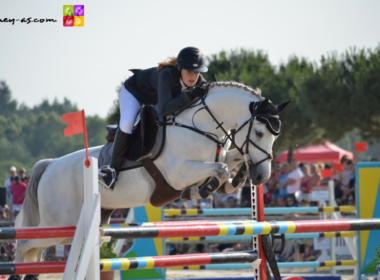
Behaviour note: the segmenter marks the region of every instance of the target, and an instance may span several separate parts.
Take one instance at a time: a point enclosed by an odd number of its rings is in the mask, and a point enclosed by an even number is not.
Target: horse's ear
[[[280,114],[288,105],[291,101],[291,100],[288,101],[281,104],[277,105],[277,114]]]
[[[269,100],[266,98],[265,100],[261,102],[257,110],[258,113],[266,112],[268,107]]]

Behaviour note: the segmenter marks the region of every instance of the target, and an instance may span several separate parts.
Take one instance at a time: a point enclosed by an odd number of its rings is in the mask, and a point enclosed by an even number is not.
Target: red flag
[[[333,166],[333,171],[338,172],[343,172],[344,170],[343,168],[344,164],[334,163]]]
[[[366,152],[367,150],[367,143],[365,142],[357,142],[359,143],[355,143],[355,151],[358,152]]]
[[[87,135],[85,118],[85,114],[84,110],[76,112],[70,113],[69,113],[62,115],[62,121],[69,124],[69,126],[64,129],[64,135],[65,137],[82,133],[84,133],[86,152],[86,160],[85,165],[89,168],[90,164],[88,152],[88,146]]]
[[[323,178],[330,177],[332,176],[332,172],[331,169],[323,169],[321,172],[321,174]]]
[[[64,135],[65,137],[82,133],[84,133],[85,129],[85,126],[83,121],[84,119],[84,110],[76,112],[70,113],[69,113],[62,115],[62,121],[69,124],[69,126],[64,129]]]

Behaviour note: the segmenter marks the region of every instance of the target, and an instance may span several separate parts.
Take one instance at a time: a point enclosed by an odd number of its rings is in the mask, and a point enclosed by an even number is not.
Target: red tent
[[[329,142],[324,142],[326,143],[314,146],[308,146],[300,148],[294,151],[293,156],[296,159],[301,162],[339,162],[342,156],[346,154],[349,159],[353,159],[353,153],[345,150]],[[279,162],[283,162],[287,161],[288,157],[288,151],[285,151],[275,160]]]

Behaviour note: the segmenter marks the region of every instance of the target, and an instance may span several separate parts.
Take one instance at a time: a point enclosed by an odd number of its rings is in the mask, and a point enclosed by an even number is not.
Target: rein
[[[215,161],[217,162],[219,159],[219,155],[221,152],[221,148],[225,146],[226,142],[229,140],[232,142],[244,159],[250,168],[254,168],[267,160],[271,160],[273,159],[272,155],[263,149],[255,143],[249,138],[253,125],[253,123],[257,117],[266,118],[279,118],[279,115],[261,114],[257,113],[258,106],[258,102],[252,101],[249,105],[249,109],[251,113],[251,118],[244,122],[240,127],[235,130],[235,135],[244,127],[249,123],[249,127],[246,138],[241,147],[238,147],[232,136],[232,133],[229,133],[224,129],[223,124],[218,121],[207,105],[206,102],[207,93],[201,97],[202,98],[191,103],[182,110],[173,114],[170,118],[169,122],[164,123],[167,125],[172,125],[185,128],[193,131],[204,136],[217,144],[217,152]],[[200,105],[204,105],[194,113],[193,118],[201,110],[205,109],[216,123],[217,125],[216,129],[221,128],[222,132],[223,130],[225,140],[220,140],[215,134],[208,132],[203,131],[195,127],[194,121],[193,123],[193,127],[179,123],[175,122],[175,117],[185,110],[188,109],[199,106]],[[249,145],[250,143],[256,148],[265,154],[267,157],[253,164],[251,158],[249,154]],[[159,125],[163,125],[161,122]],[[245,152],[244,149],[244,144],[245,146]]]

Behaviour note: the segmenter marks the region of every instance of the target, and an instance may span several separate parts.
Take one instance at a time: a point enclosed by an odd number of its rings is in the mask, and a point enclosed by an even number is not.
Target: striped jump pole
[[[7,239],[33,239],[56,238],[73,238],[77,229],[74,225],[70,227],[35,227],[13,228],[8,227],[0,228],[0,240]]]
[[[357,265],[359,261],[351,260],[345,260],[341,261],[330,261],[320,262],[316,261],[308,262],[291,262],[287,263],[279,262],[277,264],[279,268],[296,268],[307,267],[305,268],[314,267],[323,267],[344,266],[348,266]],[[169,269],[174,270],[232,270],[247,269],[251,269],[253,266],[245,264],[240,264],[225,264],[221,265],[217,264],[216,265],[210,264],[212,265],[191,266],[173,267],[169,267]]]
[[[109,236],[115,239],[130,238],[149,238],[190,237],[220,236],[237,235],[248,235],[259,234],[282,233],[305,233],[331,231],[347,231],[370,230],[376,230],[380,229],[380,219],[360,219],[358,220],[330,220],[304,221],[274,222],[237,221],[232,223],[228,221],[215,222],[202,220],[197,221],[159,222],[139,224],[122,224],[102,225],[101,232],[104,236]],[[74,237],[76,227],[26,227],[24,228],[0,228],[0,240],[5,239],[32,239],[55,238],[70,238]],[[188,234],[190,230],[191,234]]]
[[[100,271],[118,271],[140,269],[163,268],[177,266],[200,266],[212,264],[243,263],[252,263],[249,268],[252,268],[253,264],[258,258],[257,254],[253,252],[228,252],[224,253],[210,253],[168,256],[144,257],[130,258],[100,259]],[[0,275],[38,274],[63,273],[65,268],[66,262],[35,262],[33,263],[0,263]]]
[[[296,214],[319,213],[344,212],[351,212],[356,210],[356,207],[352,206],[340,206],[338,207],[327,206],[323,207],[282,207],[264,208],[264,215],[283,214]],[[218,209],[164,209],[164,214],[168,216],[189,215],[203,215],[208,216],[231,215],[252,215],[251,208],[222,208]]]
[[[214,242],[227,241],[250,241],[252,237],[248,235],[238,236],[231,235],[229,236],[219,236],[211,237],[213,236],[201,237],[178,237],[168,238],[167,241],[174,243],[184,241],[195,241],[193,242],[200,241]],[[324,233],[301,233],[285,234],[285,239],[302,239],[321,238],[352,237],[358,236],[356,232],[326,232]]]
[[[359,219],[351,220],[343,219],[341,220],[328,220],[306,221],[268,222],[255,222],[249,221],[241,223],[206,223],[195,225],[186,225],[186,223],[175,226],[159,226],[166,223],[161,222],[154,223],[154,226],[147,226],[137,227],[139,226],[101,228],[101,232],[103,236],[109,236],[114,239],[139,238],[160,238],[181,237],[185,236],[190,237],[197,236],[201,237],[206,236],[248,235],[264,235],[269,234],[322,232],[373,230],[380,230],[380,219]]]

